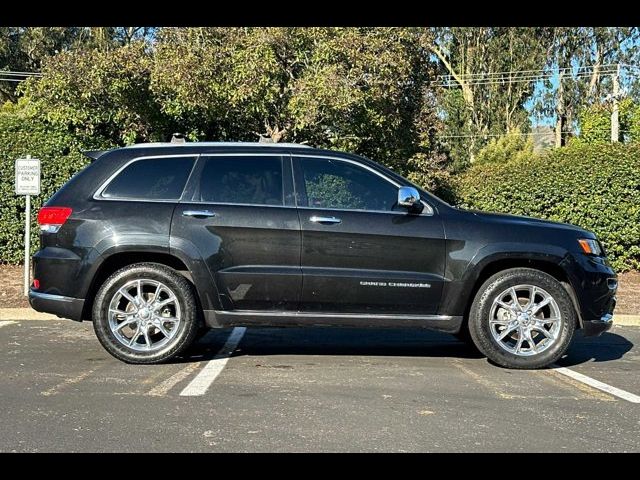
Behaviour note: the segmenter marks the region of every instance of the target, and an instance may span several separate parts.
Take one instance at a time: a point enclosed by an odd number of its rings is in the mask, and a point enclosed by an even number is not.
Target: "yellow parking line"
[[[184,368],[179,371],[161,383],[150,390],[146,395],[155,396],[162,396],[166,395],[168,391],[181,381],[183,380],[198,369],[200,365],[200,362],[194,362],[189,364]]]
[[[77,383],[81,381],[87,377],[96,370],[92,369],[87,371],[83,372],[78,375],[73,377],[67,378],[58,384],[40,393],[45,396],[49,396],[54,395],[60,392],[64,388]]]

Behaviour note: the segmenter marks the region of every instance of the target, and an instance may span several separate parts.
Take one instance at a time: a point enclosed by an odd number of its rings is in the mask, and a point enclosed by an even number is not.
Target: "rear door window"
[[[194,201],[210,203],[223,203],[284,206],[283,183],[283,171],[282,158],[278,156],[252,156],[238,155],[236,156],[211,156],[203,159],[204,163],[194,196]]]
[[[179,200],[195,161],[195,157],[190,157],[169,157],[147,158],[134,161],[123,169],[107,186],[102,193],[102,198],[161,200]]]

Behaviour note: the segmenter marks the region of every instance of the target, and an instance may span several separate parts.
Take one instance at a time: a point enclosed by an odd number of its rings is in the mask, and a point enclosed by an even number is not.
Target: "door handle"
[[[310,216],[309,220],[314,223],[327,224],[339,224],[341,223],[341,219],[331,216],[332,217],[316,216],[315,215],[311,217]]]
[[[208,210],[185,210],[182,214],[183,216],[200,218],[204,218],[213,217],[217,214]]]

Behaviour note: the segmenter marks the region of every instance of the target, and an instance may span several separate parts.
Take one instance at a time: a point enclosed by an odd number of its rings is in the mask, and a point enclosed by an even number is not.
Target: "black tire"
[[[469,331],[476,346],[488,359],[500,366],[516,369],[533,369],[546,367],[559,359],[567,349],[572,339],[577,323],[577,317],[573,303],[568,293],[560,282],[550,275],[539,270],[528,268],[514,268],[499,272],[487,279],[477,292],[470,310],[469,319]],[[557,335],[551,345],[539,353],[528,356],[521,356],[508,351],[499,344],[492,334],[489,320],[494,299],[507,289],[523,284],[535,286],[544,289],[556,301],[560,314],[560,324]]]
[[[151,263],[140,263],[127,266],[117,271],[108,278],[99,289],[94,302],[92,315],[95,333],[103,347],[113,356],[127,363],[138,364],[155,364],[169,360],[183,351],[193,343],[201,325],[194,291],[192,286],[184,277],[168,267],[161,264]],[[161,282],[173,291],[180,308],[181,317],[175,334],[166,345],[156,351],[138,351],[126,346],[118,340],[110,328],[108,314],[110,301],[119,289],[128,282],[140,278],[147,279]]]

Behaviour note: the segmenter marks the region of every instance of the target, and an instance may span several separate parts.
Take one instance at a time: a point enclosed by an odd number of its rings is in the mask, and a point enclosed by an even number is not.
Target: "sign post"
[[[31,195],[40,195],[41,174],[40,159],[32,159],[30,155],[23,159],[17,159],[15,162],[15,193],[18,195],[26,195],[25,233],[24,242],[25,246],[24,263],[24,295],[28,296],[30,281],[30,235],[31,213],[31,203],[30,199]]]

